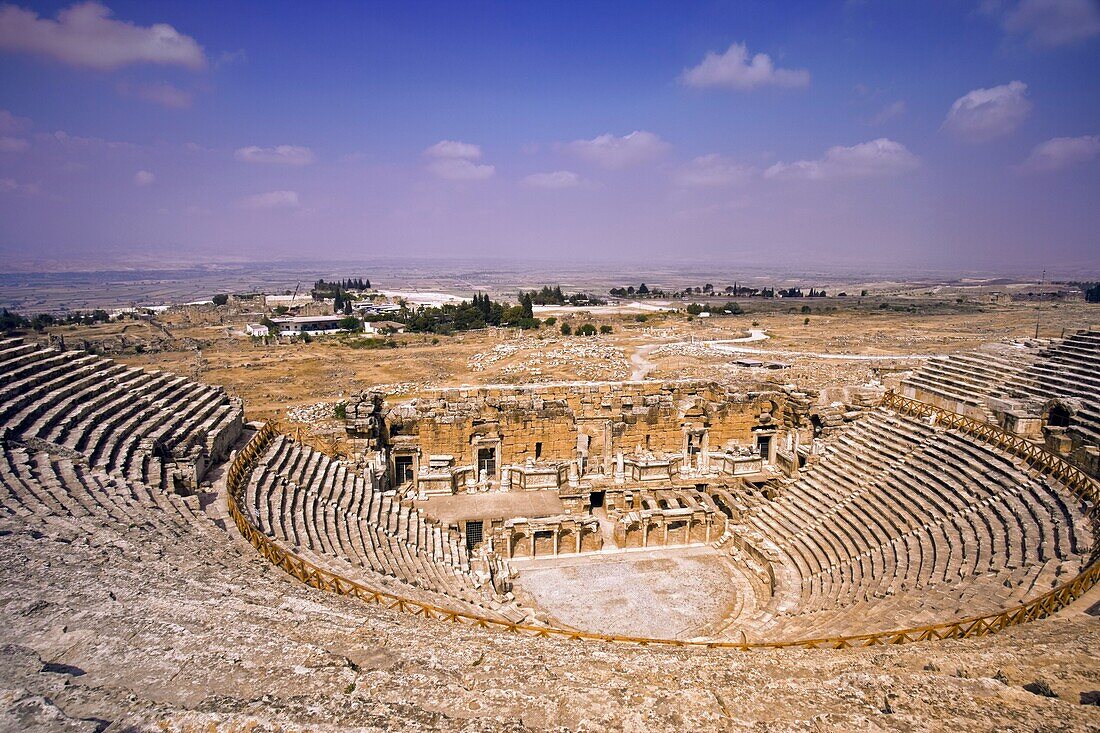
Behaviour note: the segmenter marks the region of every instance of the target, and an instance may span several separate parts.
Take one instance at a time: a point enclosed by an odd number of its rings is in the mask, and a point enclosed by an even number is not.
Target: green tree
[[[604,324],[599,327],[600,334],[611,334],[613,331],[613,326],[606,324]]]
[[[215,306],[223,306],[227,304],[229,298],[228,294],[217,294],[213,296],[212,301]]]
[[[572,335],[572,329],[569,323],[565,322],[561,322],[560,331],[563,336],[568,336]]]
[[[337,327],[352,332],[358,332],[362,327],[362,323],[359,318],[352,316],[348,316],[337,321]]]

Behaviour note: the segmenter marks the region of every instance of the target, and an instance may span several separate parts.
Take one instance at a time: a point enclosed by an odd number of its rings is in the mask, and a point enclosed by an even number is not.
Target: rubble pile
[[[553,370],[565,368],[572,372],[565,378],[588,380],[615,380],[628,378],[630,371],[623,348],[593,343],[589,340],[562,340],[542,338],[521,338],[495,345],[492,349],[472,355],[467,359],[467,366],[472,372],[484,371],[490,367],[513,357],[520,357],[516,362],[503,366],[499,371],[499,378],[503,381],[528,382],[563,376],[554,374]]]
[[[488,351],[479,352],[470,356],[467,361],[467,367],[473,371],[483,371],[488,367],[510,357],[526,352],[537,350],[545,343],[543,340],[530,338],[521,338],[497,344]]]
[[[322,401],[312,404],[295,407],[288,409],[285,417],[290,421],[311,425],[315,425],[334,417],[334,404]]]

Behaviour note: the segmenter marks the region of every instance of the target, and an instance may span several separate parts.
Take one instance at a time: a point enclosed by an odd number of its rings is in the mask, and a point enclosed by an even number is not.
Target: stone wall
[[[572,383],[544,385],[441,389],[387,411],[385,421],[391,442],[416,446],[421,456],[451,455],[459,465],[476,463],[478,447],[495,448],[496,465],[522,464],[530,460],[565,461],[576,459],[579,451],[585,451],[590,465],[611,473],[616,452],[633,453],[639,449],[656,453],[677,454],[687,450],[687,431],[706,431],[706,444],[698,448],[716,450],[728,444],[751,445],[762,413],[781,414],[786,396],[775,392],[734,393],[714,383],[695,381],[662,382]]]

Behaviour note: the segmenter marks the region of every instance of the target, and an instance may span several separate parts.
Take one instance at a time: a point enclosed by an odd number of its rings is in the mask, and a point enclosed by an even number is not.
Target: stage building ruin
[[[786,393],[779,391],[733,392],[711,381],[577,383],[439,389],[407,402],[387,406],[378,395],[364,394],[346,407],[346,430],[351,443],[384,471],[384,480],[428,515],[445,520],[462,533],[470,550],[487,543],[506,558],[599,550],[607,544],[622,548],[711,542],[722,534],[738,503],[730,492],[761,487],[777,472],[777,453],[787,453],[785,465],[792,466],[800,432]],[[503,501],[488,497],[505,494]]]

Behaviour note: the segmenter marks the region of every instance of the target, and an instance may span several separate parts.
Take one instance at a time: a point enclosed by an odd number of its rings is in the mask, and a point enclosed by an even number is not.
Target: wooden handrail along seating
[[[333,573],[295,555],[254,526],[241,509],[245,488],[258,461],[278,434],[275,424],[267,422],[232,460],[227,476],[226,491],[228,508],[239,531],[266,559],[308,586],[348,596],[417,616],[534,637],[685,647],[726,648],[744,650],[794,647],[836,649],[984,636],[1016,625],[1050,616],[1080,598],[1100,580],[1100,560],[1094,551],[1090,564],[1072,580],[1026,603],[994,613],[923,626],[866,634],[776,642],[761,641],[683,640],[625,636],[578,631],[549,626],[514,623],[441,607],[382,591]],[[1022,459],[1031,467],[1058,480],[1087,505],[1087,515],[1096,536],[1098,484],[1081,470],[1041,446],[992,425],[890,392],[882,398],[881,406],[907,415],[935,421],[938,425],[968,434]]]

